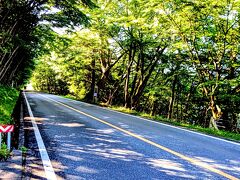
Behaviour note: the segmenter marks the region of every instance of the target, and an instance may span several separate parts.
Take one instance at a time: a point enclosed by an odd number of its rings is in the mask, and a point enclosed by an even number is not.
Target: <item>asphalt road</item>
[[[30,92],[26,92],[26,96],[34,116],[52,165],[58,179],[117,179],[121,180],[126,179],[212,179],[240,179],[240,144],[227,141],[215,138],[159,123],[139,118],[81,102],[68,99],[53,95]],[[28,141],[29,147],[38,152],[36,140],[29,132]],[[34,155],[38,157],[38,164],[41,165],[39,152]]]

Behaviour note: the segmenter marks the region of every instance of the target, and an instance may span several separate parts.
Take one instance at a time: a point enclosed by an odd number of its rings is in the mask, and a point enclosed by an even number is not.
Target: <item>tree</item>
[[[217,129],[216,121],[222,116],[222,111],[218,102],[218,95],[220,87],[226,82],[226,77],[231,67],[234,55],[237,50],[236,48],[239,44],[237,32],[239,28],[238,21],[238,17],[239,7],[237,2],[233,1],[212,1],[178,2],[170,1],[171,8],[165,7],[165,11],[173,11],[169,16],[170,21],[175,25],[175,29],[182,42],[182,47],[189,52],[189,59],[199,78],[200,86],[209,102],[207,110],[211,110],[211,116],[209,125]]]
[[[91,20],[91,26],[82,27],[76,31],[60,37],[50,33],[46,38],[56,40],[55,43],[45,45],[43,49],[48,53],[48,62],[42,61],[44,63],[51,63],[55,68],[53,74],[63,80],[71,94],[79,98],[84,98],[88,101],[93,101],[94,92],[98,89],[98,100],[106,105],[119,105],[156,115],[161,115],[171,120],[181,121],[200,125],[204,127],[223,128],[233,131],[238,131],[237,123],[240,111],[239,107],[239,66],[239,1],[177,1],[173,0],[163,1],[152,0],[144,1],[136,0],[130,1],[102,0],[97,2],[99,8],[83,10]]]
[[[0,83],[17,86],[26,83],[26,81],[29,77],[31,72],[30,69],[33,69],[34,65],[33,59],[40,55],[35,53],[35,51],[39,51],[44,44],[39,44],[42,42],[39,36],[39,30],[43,30],[46,22],[52,26],[59,27],[68,27],[73,28],[80,25],[88,23],[89,19],[86,15],[82,13],[81,8],[84,5],[92,8],[96,6],[90,0],[78,1],[47,1],[43,0],[39,1],[29,0],[18,1],[13,0],[9,1],[0,1],[0,26],[1,30],[0,35]]]

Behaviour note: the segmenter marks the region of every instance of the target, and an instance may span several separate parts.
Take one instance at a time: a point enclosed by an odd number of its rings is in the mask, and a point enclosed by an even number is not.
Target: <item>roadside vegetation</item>
[[[165,117],[161,115],[150,115],[149,113],[141,112],[134,110],[129,109],[122,106],[106,106],[106,104],[104,103],[97,103],[97,105],[104,107],[106,107],[113,110],[124,113],[137,116],[151,120],[152,120],[180,127],[198,132],[222,138],[229,140],[234,140],[232,141],[240,142],[240,134],[238,133],[222,130],[218,130],[211,128],[206,128],[195,124],[195,122],[180,121],[176,119],[170,119]],[[65,95],[63,97],[75,100],[83,100],[85,99],[80,99],[72,95]]]
[[[55,46],[53,42],[58,39],[62,39],[62,43],[64,39],[60,37],[54,32],[53,28],[65,28],[70,30],[68,31],[73,31],[76,26],[86,26],[89,22],[89,18],[82,12],[81,8],[92,8],[96,6],[90,0],[74,1],[61,1],[55,0],[51,1],[39,0],[15,0],[17,1],[0,0],[0,78],[0,124],[12,124],[14,123],[11,116],[17,100],[19,92],[15,89],[21,89],[28,81],[37,62],[38,57],[43,56],[50,53],[50,52]],[[7,148],[6,144],[2,144],[0,151],[0,160],[5,160],[10,156],[10,152]],[[13,87],[15,88],[10,88],[9,86]],[[5,140],[5,135],[3,139]]]
[[[54,41],[58,38],[52,28],[65,28],[73,31],[74,27],[87,25],[89,23],[89,19],[81,10],[83,7],[88,8],[92,8],[96,6],[90,0],[74,1],[61,1],[55,0],[51,1],[41,0],[18,0],[14,1],[10,0],[0,0],[0,30],[1,28],[0,37],[0,84],[9,85],[16,87],[18,87],[26,84],[29,78],[39,56],[43,56],[49,53],[53,47],[57,47]]]
[[[0,149],[0,161],[4,161],[2,160],[6,161],[11,155],[11,152],[7,149],[7,145],[4,143],[3,143],[1,148]]]
[[[0,19],[1,23],[0,62],[0,84],[9,85],[16,87],[24,86],[31,75],[31,81],[34,89],[57,94],[68,95],[94,103],[102,103],[106,106],[121,106],[132,111],[138,112],[170,122],[197,126],[200,131],[229,132],[239,135],[240,129],[240,20],[240,1],[229,0],[183,1],[169,0],[165,1],[153,0],[117,0],[45,1],[5,1],[1,3]],[[35,72],[31,73],[35,66]]]
[[[12,124],[13,122],[13,120],[11,116],[12,113],[16,103],[19,95],[19,91],[13,88],[12,88],[5,86],[0,85],[0,124]]]
[[[90,19],[90,25],[79,29],[73,32],[62,31],[60,35],[55,34],[58,38],[52,43],[47,43],[46,47],[51,47],[48,54],[39,57],[37,65],[32,77],[32,83],[35,89],[63,95],[70,94],[75,97],[90,102],[100,102],[108,106],[121,106],[139,112],[144,112],[154,117],[162,117],[169,120],[173,119],[184,124],[193,124],[202,128],[228,131],[239,135],[240,128],[240,36],[240,6],[239,1],[212,0],[202,1],[176,1],[172,0],[166,1],[151,0],[147,1],[140,0],[124,1],[113,0],[113,1],[99,0],[96,8],[82,10]]]
[[[210,128],[204,128],[198,125],[195,125],[193,121],[192,124],[188,123],[180,122],[178,120],[165,118],[165,117],[157,115],[153,116],[152,116],[149,114],[141,112],[139,112],[129,109],[122,107],[112,106],[114,107],[109,107],[110,109],[125,113],[142,117],[148,119],[153,120],[172,125],[181,127],[199,132],[201,132],[205,134],[212,135],[217,137],[224,138],[229,140],[233,140],[239,142],[240,142],[240,135],[239,133],[235,133],[223,130],[217,130]]]
[[[16,103],[19,95],[19,91],[13,88],[12,88],[5,86],[0,85],[0,125],[7,124],[12,124],[14,123],[12,118],[11,116],[12,114]],[[0,149],[0,162],[1,160],[5,160],[10,156],[10,152],[7,148],[7,145],[4,143],[2,143],[2,145]]]

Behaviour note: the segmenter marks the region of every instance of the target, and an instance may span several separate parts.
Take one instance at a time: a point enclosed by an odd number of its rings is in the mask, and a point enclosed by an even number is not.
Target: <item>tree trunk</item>
[[[144,69],[145,68],[141,67],[141,74],[138,82],[135,89],[136,89],[131,98],[131,105],[132,107],[136,107],[138,105],[140,98],[142,95],[144,90],[148,83],[150,76],[151,78],[152,73],[154,70],[157,64],[158,61],[159,63],[159,60],[163,52],[166,48],[167,47],[163,47],[161,50],[159,46],[156,51],[156,55],[153,58],[149,59],[153,63],[151,63]],[[143,63],[142,66],[144,66],[144,63],[142,62]]]
[[[23,56],[20,61],[19,61],[17,65],[14,69],[15,70],[12,70],[11,74],[9,76],[8,81],[11,81],[14,77],[16,73],[17,72],[18,72],[19,67],[22,62],[24,58]]]
[[[96,79],[95,74],[95,58],[93,58],[91,64],[92,69],[90,70],[92,70],[91,81],[91,88],[90,93],[91,101],[93,101],[94,102],[95,84]]]
[[[175,88],[177,81],[177,75],[174,75],[174,78],[172,83],[172,87],[171,92],[172,90],[170,101],[169,103],[168,114],[167,118],[170,119],[172,118],[173,111],[173,107],[175,98]]]
[[[152,106],[151,110],[150,115],[153,116],[155,115],[156,107],[156,100],[153,100],[152,105]]]
[[[188,114],[189,107],[190,103],[190,99],[193,91],[193,85],[194,87],[193,83],[194,82],[192,82],[189,92],[187,96],[185,110],[185,114]]]
[[[124,96],[125,104],[125,108],[129,108],[130,107],[129,96],[129,90],[128,92],[129,83],[130,69],[130,67],[128,67],[126,77],[124,91]]]
[[[179,104],[179,95],[181,92],[180,87],[179,89],[179,85],[177,86],[177,90],[176,103],[176,118],[178,122],[179,120],[179,106],[178,108]]]
[[[1,70],[0,75],[0,81],[3,81],[1,80],[5,77],[4,76],[11,65],[12,65],[13,61],[12,58],[13,60],[13,58],[16,54],[19,48],[19,46],[17,46],[11,54],[7,61],[6,63],[5,61],[5,63]]]
[[[221,109],[220,109],[218,105],[215,105],[215,96],[213,95],[211,96],[210,97],[211,101],[210,102],[210,107],[212,114],[211,118],[210,119],[209,126],[210,128],[214,128],[214,129],[218,130],[217,124],[216,123],[220,118],[222,115]]]
[[[129,85],[130,75],[133,62],[136,50],[134,46],[131,44],[129,51],[129,54],[128,63],[126,77],[124,89],[124,95],[125,107],[127,108],[131,108],[131,100],[129,96],[129,89],[128,91]]]
[[[210,119],[209,126],[209,128],[212,128],[218,130],[218,128],[215,120],[212,116]]]
[[[95,98],[94,96],[95,90],[95,83],[96,81],[95,70],[96,72],[95,67],[95,58],[92,58],[91,65],[91,81],[90,90],[86,95],[86,97],[85,97],[87,101],[94,102]]]

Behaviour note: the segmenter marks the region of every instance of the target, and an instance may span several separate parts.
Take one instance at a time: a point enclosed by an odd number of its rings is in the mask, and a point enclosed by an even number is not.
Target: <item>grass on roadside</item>
[[[151,119],[169,124],[189,129],[207,134],[212,135],[223,138],[231,140],[240,141],[240,134],[222,130],[217,130],[219,131],[209,128],[204,128],[200,126],[196,125],[189,124],[175,121],[175,120],[168,119],[161,116],[160,115],[152,116],[146,113],[140,112],[122,107],[115,106],[111,106],[110,109],[125,113],[134,115],[149,119]]]
[[[66,95],[63,95],[62,97],[74,100],[80,100],[74,96],[70,94]]]
[[[173,125],[175,126],[182,127],[187,129],[192,130],[206,134],[211,135],[222,138],[236,141],[240,142],[240,134],[222,130],[217,130],[219,131],[209,128],[204,128],[200,126],[196,125],[188,124],[189,123],[178,122],[172,119],[168,119],[160,115],[152,116],[149,114],[142,112],[140,112],[133,110],[120,106],[111,106],[107,108],[114,110],[125,113],[142,117],[147,119],[151,119],[157,121]],[[63,97],[75,100],[79,100],[79,99],[71,95],[66,95],[68,96],[63,96]],[[106,106],[107,105],[99,103],[98,105],[106,107]]]

